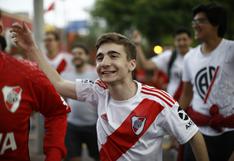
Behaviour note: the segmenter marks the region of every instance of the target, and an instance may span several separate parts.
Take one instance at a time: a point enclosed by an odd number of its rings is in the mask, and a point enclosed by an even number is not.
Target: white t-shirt
[[[150,87],[137,82],[137,91],[135,96],[127,100],[121,101],[114,100],[110,97],[106,84],[98,80],[94,83],[88,80],[78,80],[76,82],[76,90],[78,99],[80,100],[89,102],[98,108],[98,117],[97,126],[98,142],[101,160],[114,160],[123,161],[127,160],[136,161],[150,161],[154,160],[158,161],[162,161],[162,149],[161,147],[164,131],[174,136],[182,144],[186,142],[192,138],[198,130],[198,128],[183,111],[179,107],[178,103],[164,91],[155,89],[154,87]]]
[[[80,126],[95,125],[97,121],[97,109],[90,104],[90,103],[78,101],[73,99],[67,99],[67,102],[71,108],[71,112],[68,115],[68,119],[67,117],[68,122],[78,126]],[[89,79],[93,81],[95,81],[98,77],[98,76],[96,72],[96,69],[93,67],[86,69],[86,71],[82,73],[79,73],[74,70],[67,72],[62,73],[62,77],[69,80],[74,81],[79,78],[80,79]]]
[[[192,50],[185,56],[184,65],[183,77],[183,81],[190,82],[193,86],[193,94],[192,105],[194,110],[201,113],[210,116],[209,110],[212,104],[217,104],[219,107],[219,112],[224,116],[228,116],[234,113],[234,41],[230,41],[225,39],[223,39],[220,43],[217,48],[212,51],[212,53],[206,54],[202,54],[200,45]],[[201,132],[207,135],[213,136],[222,134],[207,126],[202,126],[204,127],[200,127]],[[204,103],[204,99],[210,85],[214,76],[215,71],[219,65],[219,69],[215,80],[206,103]],[[223,132],[229,131],[234,129],[227,128],[223,128]]]
[[[74,68],[72,64],[72,55],[68,53],[60,52],[62,53],[58,53],[53,59],[49,59],[46,55],[46,58],[49,64],[61,74],[61,73],[70,71],[74,70]]]
[[[167,89],[167,92],[171,95],[173,96],[175,93],[178,87],[179,86],[182,79],[183,64],[184,56],[178,53],[175,60],[172,65],[171,70],[171,74]],[[159,69],[160,69],[167,74],[168,74],[168,65],[172,55],[173,51],[169,50],[164,51],[161,55],[157,56],[155,56],[152,58],[151,59]]]

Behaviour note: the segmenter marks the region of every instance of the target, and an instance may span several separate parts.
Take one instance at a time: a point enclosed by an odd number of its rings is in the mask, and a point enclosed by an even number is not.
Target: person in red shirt
[[[66,155],[66,151],[64,143],[64,139],[65,135],[67,122],[66,121],[67,114],[70,110],[69,106],[63,101],[45,75],[38,68],[34,63],[24,60],[17,60],[4,52],[0,51],[0,116],[0,161],[30,161],[28,145],[29,133],[29,126],[30,116],[33,111],[40,112],[45,118],[44,152],[47,161],[60,161]],[[0,25],[0,32],[4,28]]]

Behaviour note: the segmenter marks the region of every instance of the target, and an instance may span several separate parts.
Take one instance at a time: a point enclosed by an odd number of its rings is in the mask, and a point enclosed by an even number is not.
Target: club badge
[[[20,104],[22,91],[22,88],[18,86],[13,86],[15,87],[10,86],[6,86],[2,88],[2,92],[3,94],[4,100],[6,107],[10,112],[15,113],[18,108]]]
[[[143,131],[146,120],[146,118],[145,117],[141,117],[133,116],[131,120],[132,120],[132,126],[133,132],[137,135],[138,135]]]

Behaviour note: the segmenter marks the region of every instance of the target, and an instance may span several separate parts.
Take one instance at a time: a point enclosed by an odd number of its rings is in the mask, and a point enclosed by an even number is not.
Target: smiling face
[[[177,35],[176,35],[174,39],[174,43],[176,47],[179,51],[180,53],[184,55],[185,54],[189,51],[190,46],[192,42],[192,41],[188,34],[186,33],[181,33]]]
[[[76,68],[80,68],[84,66],[88,61],[89,57],[85,50],[79,47],[75,47],[72,51],[73,57],[72,61],[74,65]]]
[[[217,26],[213,26],[209,21],[205,13],[201,12],[197,13],[194,17],[192,22],[192,26],[194,30],[195,38],[196,39],[200,41],[205,41],[211,39],[212,39],[213,36],[217,36],[218,34],[218,28]]]
[[[115,44],[117,43],[113,43],[109,42],[111,43],[104,43],[98,48],[96,56],[96,62],[97,72],[101,80],[109,84],[122,83],[129,80],[132,80],[132,71],[135,69],[136,65],[136,60],[134,59],[127,60],[127,54],[123,45]]]

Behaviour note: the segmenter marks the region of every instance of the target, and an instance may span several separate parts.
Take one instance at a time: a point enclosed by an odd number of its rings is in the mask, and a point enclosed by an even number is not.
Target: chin
[[[110,78],[111,79],[108,78],[101,78],[102,81],[106,83],[112,83],[116,81]]]

